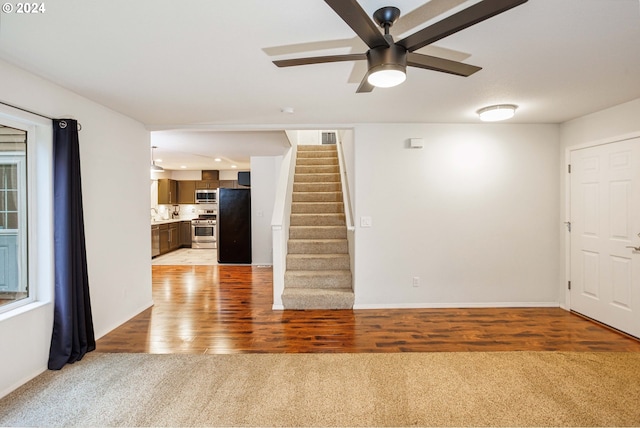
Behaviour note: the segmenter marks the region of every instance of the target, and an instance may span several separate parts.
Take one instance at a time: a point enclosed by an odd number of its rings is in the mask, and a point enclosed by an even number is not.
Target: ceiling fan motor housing
[[[402,46],[394,44],[390,46],[383,46],[370,49],[367,53],[367,57],[369,73],[372,73],[379,70],[388,69],[398,70],[406,73],[407,60],[406,49]]]

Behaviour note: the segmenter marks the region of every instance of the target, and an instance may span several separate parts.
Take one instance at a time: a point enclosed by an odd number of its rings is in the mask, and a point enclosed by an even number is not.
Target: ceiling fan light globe
[[[370,84],[377,87],[386,88],[393,87],[398,85],[402,83],[406,80],[406,73],[402,70],[395,68],[384,68],[370,73],[367,79]]]
[[[506,120],[514,117],[517,106],[513,105],[496,105],[492,106],[486,107],[476,111],[482,121],[488,122],[492,122]]]

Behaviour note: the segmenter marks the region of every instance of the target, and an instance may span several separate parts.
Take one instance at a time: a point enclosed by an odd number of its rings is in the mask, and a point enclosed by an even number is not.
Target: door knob
[[[627,246],[626,248],[630,248],[634,250],[632,251],[639,252],[640,252],[640,246],[636,247],[631,246]]]

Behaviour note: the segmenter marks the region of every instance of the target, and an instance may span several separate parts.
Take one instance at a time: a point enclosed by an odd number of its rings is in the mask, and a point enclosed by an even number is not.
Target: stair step
[[[288,254],[286,258],[287,262],[287,270],[319,271],[328,270],[346,270],[350,269],[350,259],[348,254]]]
[[[298,150],[297,154],[296,159],[305,158],[333,158],[333,157],[337,158],[337,152],[333,151],[302,151]]]
[[[296,165],[295,170],[295,174],[312,174],[333,173],[339,173],[339,165]]]
[[[348,254],[348,244],[346,239],[288,239],[288,254]]]
[[[294,181],[293,188],[293,192],[330,192],[341,191],[341,183],[339,182],[322,183],[314,182],[309,182],[295,183]]]
[[[284,279],[285,287],[294,288],[327,288],[331,289],[340,288],[352,289],[352,276],[349,270],[308,271],[307,271],[286,270]]]
[[[339,165],[338,157],[330,157],[324,158],[320,157],[314,158],[302,158],[298,157],[296,160],[296,166],[324,165]]]
[[[346,239],[347,235],[347,230],[346,226],[290,226],[289,233],[289,239]]]
[[[343,202],[342,192],[293,192],[293,197],[292,201],[295,202]]]
[[[344,207],[342,202],[293,202],[291,212],[294,213],[344,213]]]
[[[340,173],[330,173],[308,174],[303,174],[295,173],[294,176],[294,183],[312,182],[319,183],[340,182]]]
[[[355,298],[353,291],[350,289],[324,289],[302,288],[285,288],[282,295],[282,299],[284,308],[290,310],[334,309],[352,309]]]
[[[297,148],[298,151],[335,151],[337,146],[334,144],[310,144],[312,145],[306,144],[308,145],[298,145]]]
[[[343,213],[315,213],[311,214],[305,213],[292,213],[290,219],[290,226],[342,226],[346,225],[345,214]]]

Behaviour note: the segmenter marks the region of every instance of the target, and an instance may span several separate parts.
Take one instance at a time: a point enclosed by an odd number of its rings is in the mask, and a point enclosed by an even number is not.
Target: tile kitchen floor
[[[152,259],[152,265],[217,265],[217,249],[202,249],[182,248],[160,256],[158,256]]]

